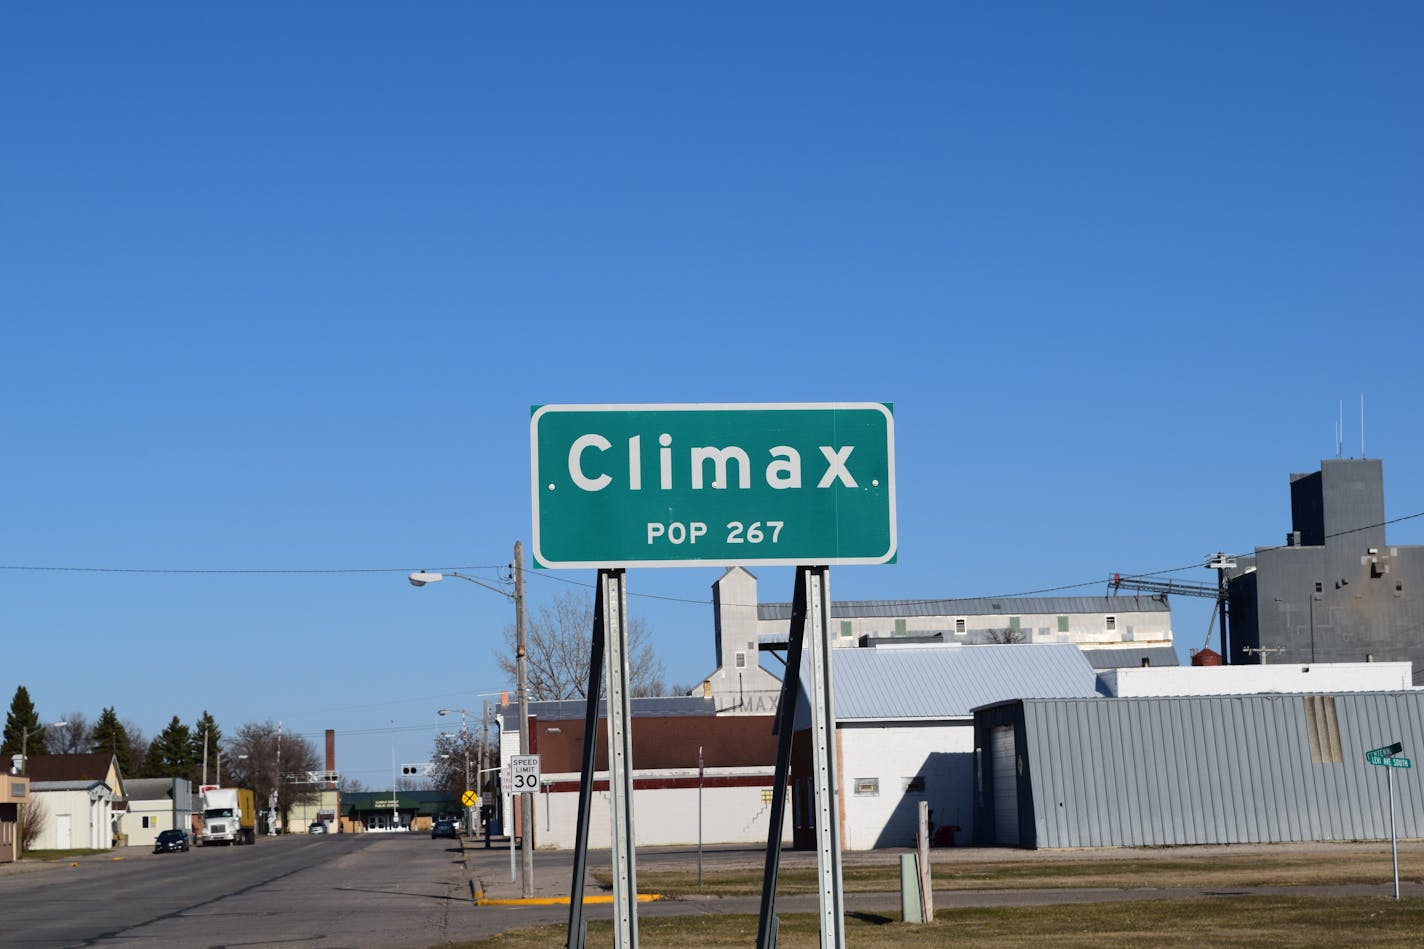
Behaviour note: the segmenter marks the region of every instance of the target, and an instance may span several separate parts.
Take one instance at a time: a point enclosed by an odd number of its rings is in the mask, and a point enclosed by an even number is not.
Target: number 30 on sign
[[[511,789],[513,793],[536,792],[539,787],[541,778],[540,765],[540,757],[536,755],[515,755],[510,757],[511,773]]]

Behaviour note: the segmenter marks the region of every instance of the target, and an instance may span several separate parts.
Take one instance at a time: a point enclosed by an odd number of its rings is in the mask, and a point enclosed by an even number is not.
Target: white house
[[[191,831],[192,817],[192,797],[191,782],[185,778],[131,779],[125,783],[129,803],[120,820],[123,835],[129,846],[151,846],[161,831],[171,829]]]
[[[43,812],[43,825],[33,849],[110,849],[120,835],[119,818],[127,806],[125,787],[115,756],[107,753],[32,756],[26,760],[26,772],[30,778],[31,801]]]
[[[1072,644],[959,646],[939,644],[906,644],[833,650],[834,703],[838,741],[837,777],[842,823],[842,847],[848,851],[912,845],[920,800],[928,801],[939,844],[965,843],[973,831],[974,707],[1011,697],[1090,697],[1098,694],[1095,673],[1080,648]],[[798,846],[812,846],[809,706],[802,691],[792,765],[793,832]]]

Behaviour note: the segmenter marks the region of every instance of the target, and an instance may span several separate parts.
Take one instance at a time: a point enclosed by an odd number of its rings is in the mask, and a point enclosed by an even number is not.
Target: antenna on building
[[[1267,661],[1267,656],[1272,653],[1281,652],[1285,652],[1285,647],[1252,647],[1248,646],[1242,648],[1242,652],[1249,654],[1260,656],[1260,664],[1264,665]]]
[[[1361,459],[1366,458],[1365,451],[1365,399],[1363,391],[1360,396],[1360,413]]]
[[[1342,459],[1343,441],[1343,400],[1340,400],[1339,407],[1339,413],[1335,430],[1336,442],[1336,460]]]

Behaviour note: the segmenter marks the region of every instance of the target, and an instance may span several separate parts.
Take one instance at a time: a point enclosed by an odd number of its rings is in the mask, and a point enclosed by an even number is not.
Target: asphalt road
[[[568,922],[568,905],[477,905],[471,897],[477,886],[486,898],[511,899],[521,896],[522,884],[510,880],[508,850],[487,850],[477,841],[432,840],[427,833],[264,838],[254,847],[196,849],[187,853],[154,855],[137,847],[71,861],[0,866],[0,946],[33,949],[65,947],[297,947],[315,949],[425,949],[451,941],[478,939],[532,924]],[[1385,896],[1386,888],[1378,884],[1310,887],[1033,889],[935,892],[937,909],[977,905],[1041,905],[1070,902],[1204,898],[1230,894]],[[758,897],[688,897],[682,900],[641,904],[638,916],[757,913]],[[567,852],[536,852],[533,894],[541,899],[568,895],[571,857]],[[696,853],[685,848],[649,848],[638,852],[640,868],[695,870]],[[706,857],[708,871],[761,866],[764,855],[756,848],[709,848]],[[847,911],[898,917],[898,893],[846,894]],[[1027,852],[962,849],[935,852],[936,862],[977,863],[1025,859]],[[781,896],[778,912],[816,912],[816,896]],[[846,854],[846,862],[892,864],[899,858],[895,851]],[[1094,851],[1095,858],[1162,859],[1163,851]],[[786,852],[782,866],[814,866],[814,853]],[[1048,862],[1080,858],[1082,853],[1034,853],[1033,858]],[[590,854],[591,870],[607,870],[607,851]],[[1424,897],[1424,884],[1409,881],[1402,888],[1407,897]],[[587,906],[587,919],[608,918],[611,906]],[[1376,853],[1378,845],[1358,845]]]
[[[386,947],[419,949],[473,935],[466,929],[475,911],[459,842],[431,840],[427,833],[263,838],[255,846],[194,848],[190,852],[155,855],[133,847],[109,856],[12,869],[0,876],[0,944],[28,949],[99,946],[150,947]]]

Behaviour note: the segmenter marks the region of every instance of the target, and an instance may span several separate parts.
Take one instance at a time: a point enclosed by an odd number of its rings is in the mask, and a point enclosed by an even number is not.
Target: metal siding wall
[[[1388,838],[1387,782],[1384,769],[1365,764],[1363,751],[1400,739],[1407,755],[1424,760],[1424,692],[1338,694],[1335,698],[1343,762],[1312,763],[1302,695],[1281,695],[1149,699],[1025,700],[1023,752],[1034,765],[1027,774],[1038,847],[1136,846]],[[1395,770],[1396,816],[1401,837],[1424,837],[1424,768]]]

